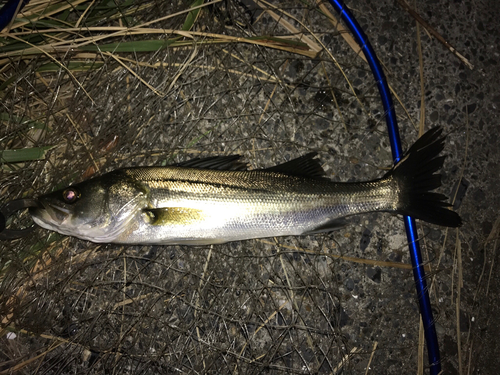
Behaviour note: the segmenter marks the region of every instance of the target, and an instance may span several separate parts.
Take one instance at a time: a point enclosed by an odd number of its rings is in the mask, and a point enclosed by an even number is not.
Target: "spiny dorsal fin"
[[[295,159],[289,161],[263,170],[268,171],[289,175],[303,177],[316,178],[320,178],[324,176],[325,172],[322,167],[320,163],[319,159],[315,159],[318,153],[312,152]]]
[[[179,167],[192,168],[204,169],[223,170],[235,170],[242,171],[247,170],[247,164],[242,162],[237,161],[242,157],[239,155],[230,155],[226,156],[217,156],[202,158],[196,158],[183,162],[174,165]]]

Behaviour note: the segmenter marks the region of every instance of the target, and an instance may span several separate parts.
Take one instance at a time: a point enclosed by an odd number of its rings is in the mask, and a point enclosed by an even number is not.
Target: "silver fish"
[[[242,170],[237,156],[228,156],[198,159],[168,167],[141,167],[120,169],[38,198],[40,206],[29,210],[35,223],[44,228],[99,243],[144,244],[176,244],[199,245],[275,236],[300,235],[330,231],[342,224],[340,219],[352,215],[370,212],[383,211],[408,215],[439,225],[457,227],[462,223],[459,215],[448,209],[445,196],[431,191],[441,186],[440,175],[434,173],[443,166],[444,157],[438,156],[445,146],[440,128],[434,128],[422,136],[410,149],[400,162],[381,178],[366,182],[346,183],[333,182],[323,177],[324,172],[313,153],[271,168],[250,171]]]

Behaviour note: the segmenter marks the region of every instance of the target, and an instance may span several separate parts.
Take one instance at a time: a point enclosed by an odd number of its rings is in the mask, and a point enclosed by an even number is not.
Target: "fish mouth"
[[[71,214],[70,210],[60,206],[47,202],[39,201],[38,207],[32,207],[29,211],[34,220],[38,224],[39,220],[48,224],[62,224],[69,218]]]

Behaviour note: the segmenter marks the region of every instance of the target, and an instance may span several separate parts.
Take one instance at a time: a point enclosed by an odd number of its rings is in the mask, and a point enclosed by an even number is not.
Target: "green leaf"
[[[5,163],[15,163],[27,161],[38,160],[44,159],[47,151],[51,149],[56,146],[45,146],[43,147],[39,147],[19,149],[9,150],[4,150],[0,152],[0,162]]]
[[[193,26],[199,12],[201,8],[189,12],[183,25],[182,28],[183,31],[190,31]],[[199,6],[203,4],[204,0],[197,0],[189,7],[194,7]]]
[[[17,79],[18,75],[14,74],[0,85],[0,92],[2,91],[13,82]]]
[[[21,41],[16,40],[12,42],[8,43],[9,40],[5,39],[3,45],[0,46],[0,52],[5,53],[14,51],[23,50],[31,46],[27,43],[36,44],[40,44],[45,40],[42,36],[38,34],[29,35],[19,38],[27,42],[26,43]]]
[[[26,117],[20,117],[8,114],[9,113],[0,113],[0,121],[9,122],[13,122],[19,124],[25,125],[30,129],[34,128],[39,129],[45,129],[47,128],[46,124],[30,119]]]
[[[289,47],[308,48],[308,44],[298,41],[287,39],[277,37],[267,36],[256,36],[254,37],[250,37],[246,39],[251,40],[263,41],[266,42],[271,45],[275,44],[276,45],[281,45],[285,47]]]
[[[71,71],[87,71],[101,68],[104,64],[104,62],[98,61],[92,62],[72,61],[66,64],[66,68]],[[55,63],[48,63],[41,66],[37,69],[37,72],[57,72],[62,69],[60,65]]]
[[[65,24],[61,22],[56,19],[51,20],[49,19],[31,20],[28,18],[18,17],[15,21],[21,22],[25,22],[29,24],[34,29],[36,29],[43,33],[43,28],[59,28],[64,29],[65,25]],[[60,30],[63,31],[65,30]]]
[[[118,53],[121,52],[155,52],[165,48],[175,42],[177,38],[173,39],[165,40],[148,40],[138,41],[124,42],[112,43],[98,46],[94,45],[88,45],[80,47],[79,46],[79,50],[86,51],[91,51],[114,52]]]
[[[50,244],[66,237],[56,232],[53,232],[49,234],[49,235],[45,240],[36,242],[36,243],[31,246],[28,250],[26,256],[25,254],[25,258],[29,257],[30,255],[34,255],[44,249]]]
[[[96,51],[120,53],[141,52],[155,52],[166,48],[179,41],[180,37],[177,37],[165,40],[149,40],[135,41],[112,43],[101,45],[88,45],[77,48],[83,51]],[[193,26],[200,9],[196,9],[188,13],[182,27],[182,31],[189,31]],[[189,7],[195,7],[203,4],[205,0],[197,0]]]

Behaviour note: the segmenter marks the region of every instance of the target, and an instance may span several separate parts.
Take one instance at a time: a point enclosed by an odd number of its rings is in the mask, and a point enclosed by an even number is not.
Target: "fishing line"
[[[394,106],[386,78],[379,61],[367,37],[358,23],[350,11],[341,0],[329,0],[330,3],[349,29],[363,52],[368,62],[378,86],[386,116],[385,115],[394,164],[398,162],[402,155],[401,143]],[[430,370],[430,375],[437,375],[441,370],[441,366],[439,348],[437,337],[426,280],[415,220],[412,217],[404,216],[407,239],[409,247],[420,310],[424,328],[427,345]]]

